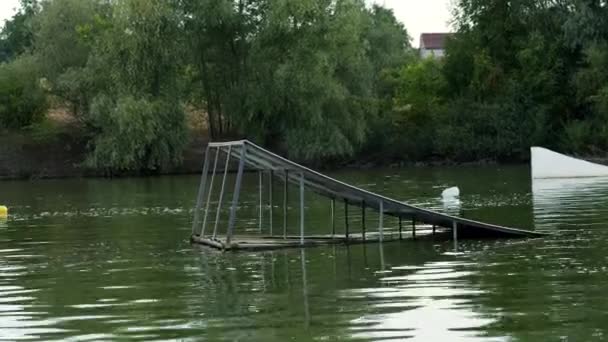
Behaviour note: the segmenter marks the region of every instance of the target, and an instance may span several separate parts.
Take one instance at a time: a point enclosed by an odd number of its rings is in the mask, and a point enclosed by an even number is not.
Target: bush
[[[387,148],[392,149],[392,153],[410,161],[429,159],[433,155],[434,149],[435,131],[438,123],[436,119],[439,113],[443,111],[444,101],[442,94],[445,88],[445,80],[441,72],[442,68],[441,62],[430,58],[420,60],[405,66],[400,73],[397,79],[397,84],[393,107],[392,124],[393,131],[391,135],[393,142]]]
[[[564,151],[576,154],[586,153],[590,152],[590,147],[593,143],[593,136],[594,126],[592,122],[575,120],[564,124],[563,133],[561,136],[561,147]],[[599,127],[595,127],[596,131]]]
[[[460,162],[464,162],[480,160],[521,160],[526,154],[530,145],[529,141],[526,137],[528,130],[527,126],[518,121],[520,113],[512,109],[506,103],[482,103],[460,98],[451,102],[441,114],[438,120],[438,126],[435,138],[436,147],[438,155]]]
[[[91,143],[92,152],[87,161],[88,166],[113,171],[136,171],[161,169],[181,161],[182,152],[187,140],[187,135],[184,112],[179,104],[161,100],[151,100],[126,96],[120,97],[116,103],[107,96],[101,95],[93,99],[89,121],[97,131],[95,136]]]
[[[37,69],[37,64],[32,57],[27,56],[17,59],[10,63],[0,65],[0,128],[17,129],[22,128],[41,121],[47,108],[47,97],[42,87]]]

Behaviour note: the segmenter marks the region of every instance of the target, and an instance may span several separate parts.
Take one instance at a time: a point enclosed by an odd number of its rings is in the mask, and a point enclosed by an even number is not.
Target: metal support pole
[[[218,226],[221,213],[221,208],[223,200],[228,171],[229,167],[229,163],[231,155],[232,146],[229,146],[225,162],[225,166],[223,178],[221,187],[220,196],[218,201],[218,205],[217,209],[215,222],[213,232],[213,239],[215,239],[217,235]]]
[[[383,233],[383,226],[384,210],[383,201],[380,201],[379,210],[379,241],[382,242],[383,242],[384,238]]]
[[[305,216],[304,195],[305,188],[304,187],[304,174],[301,174],[300,177],[300,244],[304,246],[304,230]]]
[[[362,238],[365,243],[366,240],[366,205],[364,201],[362,203]]]
[[[457,222],[455,221],[453,221],[453,238],[454,248],[454,252],[458,252],[458,248],[457,231]]]
[[[263,229],[263,172],[259,170],[258,174],[259,182],[259,232],[261,233]]]
[[[197,201],[194,212],[194,216],[192,228],[192,236],[196,233],[197,228],[200,223],[200,210],[202,206],[202,202],[205,195],[207,175],[208,171],[209,163],[209,151],[211,147],[207,146],[204,159],[201,180],[199,184],[199,188],[197,197]]]
[[[386,266],[384,254],[384,247],[382,243],[380,243],[378,244],[379,248],[380,264],[381,271],[384,272],[386,268]]]
[[[399,239],[402,240],[403,238],[402,232],[403,230],[403,226],[402,222],[403,220],[401,216],[399,216]]]
[[[412,217],[412,237],[415,241],[416,237],[416,218],[414,217]]]
[[[308,329],[310,325],[311,318],[309,306],[308,290],[307,283],[306,261],[305,250],[301,248],[301,255],[302,279],[303,283],[302,287],[303,291],[304,306],[305,324],[305,328]]]
[[[345,234],[346,240],[348,243],[349,237],[349,227],[348,208],[348,200],[345,199],[344,202],[345,221]]]
[[[286,239],[287,233],[288,210],[288,187],[289,181],[288,174],[289,170],[285,170],[284,181],[284,194],[283,217],[283,238]]]
[[[270,236],[273,236],[273,173],[272,169],[269,173],[269,222]]]
[[[202,227],[200,237],[204,237],[205,233],[208,215],[211,198],[214,185],[214,180],[217,170],[217,166],[221,147],[218,147],[216,151],[215,159],[209,187],[209,191],[207,195],[207,200],[205,208]]]
[[[335,212],[335,198],[332,198],[331,203],[331,215],[332,233],[332,238],[334,238],[336,233],[336,229]]]
[[[239,200],[240,191],[245,164],[246,156],[246,145],[243,143],[240,159],[235,185],[232,202],[231,210],[230,214],[227,234],[226,239],[226,243],[229,245],[231,241],[234,230],[235,221],[236,217],[236,212]]]

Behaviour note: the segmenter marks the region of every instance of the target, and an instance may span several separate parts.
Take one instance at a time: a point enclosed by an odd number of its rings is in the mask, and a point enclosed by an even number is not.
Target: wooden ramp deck
[[[246,140],[232,142],[212,143],[207,146],[192,228],[192,242],[224,250],[248,249],[252,247],[272,249],[338,243],[374,242],[390,240],[384,227],[383,216],[390,216],[399,218],[399,227],[404,219],[411,221],[415,236],[415,228],[417,224],[450,229],[454,238],[525,238],[542,237],[543,233],[480,222],[424,209],[359,188],[332,178],[291,161],[262,148]],[[262,194],[262,173],[268,173],[270,177],[270,217],[272,217],[272,179],[279,179],[283,184],[283,224],[281,237],[248,234],[240,236],[235,230],[236,217],[242,181],[245,171],[258,171],[260,181],[260,201]],[[306,235],[305,212],[305,189],[331,200],[332,221],[335,222],[334,211],[336,202],[344,202],[346,214],[346,233],[342,239],[336,239],[336,235],[332,234],[333,238]],[[296,234],[287,231],[287,191],[289,184],[299,187],[299,230]],[[233,190],[227,227],[219,227],[221,209],[225,198],[227,175],[232,161],[238,163],[235,182]],[[363,231],[359,234],[348,234],[348,206],[360,207],[363,213]],[[365,222],[365,213],[368,209],[379,213],[378,228],[366,233]],[[220,186],[215,217],[210,217],[213,187]],[[215,185],[215,179],[218,174],[222,177],[219,185]],[[223,170],[217,170],[221,154]],[[263,208],[260,202],[260,226]],[[220,228],[225,229],[225,233],[220,233]]]
[[[307,247],[313,247],[327,245],[347,245],[384,242],[413,239],[420,239],[435,235],[428,230],[424,231],[419,231],[415,238],[408,234],[401,234],[396,231],[384,232],[382,237],[378,232],[365,234],[365,236],[361,233],[356,233],[348,236],[344,235],[309,235],[304,237],[304,243],[302,244],[300,236],[285,236],[239,235],[234,237],[228,246],[226,242],[226,236],[218,236],[214,239],[209,237],[192,236],[192,242],[221,250],[266,250]],[[437,230],[436,235],[449,234],[449,232],[445,231]]]

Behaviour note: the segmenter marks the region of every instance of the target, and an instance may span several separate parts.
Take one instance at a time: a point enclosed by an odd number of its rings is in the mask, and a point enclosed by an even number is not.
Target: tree
[[[40,82],[37,69],[37,62],[32,56],[22,56],[8,63],[4,63],[0,65],[0,128],[19,129],[40,121],[44,116],[47,106],[46,94],[42,88]]]
[[[37,0],[20,0],[20,8],[12,18],[6,21],[0,33],[0,62],[6,62],[11,60],[31,49],[34,39],[33,19],[41,9]]]
[[[112,171],[140,170],[158,170],[179,162],[186,142],[186,126],[179,84],[181,59],[180,20],[179,11],[171,3],[161,0],[121,0],[114,3],[109,26],[97,36],[87,68],[89,76],[98,77],[99,73],[106,73],[93,100],[87,121],[95,135],[91,143],[92,151],[88,161],[91,166]]]
[[[476,141],[470,141],[458,147],[465,150],[470,147],[473,153],[463,153],[467,158],[516,159],[526,158],[530,145],[537,144],[555,146],[563,130],[564,123],[575,118],[580,106],[573,100],[575,92],[570,82],[580,60],[580,54],[564,36],[565,24],[573,8],[566,1],[502,0],[459,0],[456,14],[459,31],[448,43],[444,72],[447,82],[449,115],[443,119],[446,123],[451,122],[444,132],[448,130],[467,136],[466,132],[477,132]],[[475,149],[478,141],[495,146],[494,149]],[[447,139],[446,147],[457,142],[453,139]],[[440,153],[455,154],[455,151],[446,149]],[[473,124],[479,125],[479,129],[471,126]],[[487,116],[484,121],[480,115]]]
[[[90,45],[85,41],[85,37],[81,34],[86,28],[94,24],[104,0],[46,0],[41,3],[41,13],[35,17],[36,29],[34,39],[34,53],[38,55],[42,64],[44,76],[54,83],[60,75],[70,68],[77,68],[82,67],[87,63],[90,51]]]
[[[194,79],[198,86],[194,87],[194,95],[196,99],[201,99],[207,115],[210,137],[218,138],[225,134],[230,134],[232,128],[231,120],[242,112],[246,96],[245,91],[250,65],[248,61],[250,57],[249,49],[252,41],[256,39],[259,22],[264,15],[267,4],[266,0],[245,1],[223,0],[186,0],[181,3],[184,12],[186,36],[191,37],[189,43],[192,53],[191,63],[196,71]]]

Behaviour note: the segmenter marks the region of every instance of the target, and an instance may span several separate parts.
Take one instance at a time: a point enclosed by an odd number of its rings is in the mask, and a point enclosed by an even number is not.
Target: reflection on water
[[[462,207],[462,203],[459,198],[455,198],[453,199],[447,199],[442,201],[443,207],[443,212],[449,215],[456,216],[460,215],[461,213],[460,212]]]
[[[390,275],[379,279],[381,287],[376,288],[349,290],[343,292],[345,297],[365,299],[373,307],[383,313],[366,315],[352,320],[353,337],[371,339],[409,339],[427,341],[483,340],[479,334],[483,328],[496,320],[474,312],[474,302],[468,298],[478,295],[484,291],[477,289],[472,289],[468,280],[472,276],[471,272],[461,270],[466,268],[466,263],[459,261],[438,261],[413,267],[401,266],[393,267]]]
[[[534,217],[537,229],[547,230],[562,229],[576,229],[576,225],[581,222],[581,218],[585,217],[591,220],[600,219],[608,215],[608,209],[606,205],[608,201],[608,177],[590,177],[588,178],[533,179],[532,184]]]
[[[531,193],[528,167],[512,168],[387,170],[340,173],[336,177],[411,203],[438,210],[444,210],[437,193],[446,186],[457,183],[462,190],[459,214],[475,219],[555,232],[549,238],[529,241],[505,240],[460,241],[457,254],[449,241],[422,240],[370,245],[337,246],[258,253],[219,253],[189,244],[190,214],[199,177],[166,177],[153,179],[99,180],[72,180],[41,182],[3,182],[3,203],[10,204],[13,217],[0,225],[0,340],[123,340],[301,341],[368,340],[475,341],[602,340],[606,335],[608,276],[607,182],[590,182],[584,185],[544,185]],[[312,231],[327,231],[328,214],[327,201],[307,195],[307,221]],[[257,227],[256,216],[257,191],[252,191],[239,208],[240,227]],[[360,227],[360,218],[354,212],[350,226]],[[296,225],[297,215],[292,215],[290,223]],[[255,190],[255,180],[245,186]],[[397,223],[387,219],[388,229]],[[375,227],[372,214],[368,226]]]

